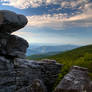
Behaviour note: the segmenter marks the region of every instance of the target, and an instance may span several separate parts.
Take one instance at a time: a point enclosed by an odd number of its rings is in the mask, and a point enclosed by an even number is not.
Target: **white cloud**
[[[46,5],[51,4],[61,4],[62,9],[63,8],[68,8],[66,7],[70,8],[69,7],[73,8],[80,4],[86,3],[89,1],[87,0],[70,0],[72,1],[65,0],[67,1],[64,0],[0,0],[2,3],[2,1],[4,2],[1,4],[6,5],[12,6],[22,9],[30,7],[28,6],[34,7],[38,7],[42,5],[44,2]],[[3,3],[6,2],[7,1],[9,3]]]
[[[79,13],[79,14],[68,17],[68,14],[63,14],[59,13],[61,14],[57,14],[49,15],[51,14],[36,16],[28,16],[29,23],[28,24],[28,25],[38,27],[50,27],[54,29],[61,29],[69,27],[77,27],[75,26],[79,27],[77,26],[82,27],[87,27],[92,26],[92,7],[91,9],[92,5],[92,4],[86,4],[83,10],[83,13]]]
[[[27,17],[29,21],[28,25],[32,26],[41,27],[45,27],[43,26],[54,28],[58,29],[56,28],[63,28],[63,23],[62,22],[67,18],[67,14],[54,14],[52,17],[49,13],[48,15],[34,16],[29,16]]]
[[[38,7],[42,5],[42,3],[45,3],[47,5],[52,3],[55,4],[57,2],[57,0],[0,0],[2,2],[3,2],[2,5],[9,5],[9,6],[13,6],[17,8],[24,9],[24,8],[28,8],[28,7]],[[7,4],[6,1],[8,2]],[[4,3],[5,2],[5,3]]]
[[[27,8],[30,6],[33,7],[37,7],[41,5],[42,4],[42,0],[2,0],[3,1],[3,5],[5,5],[14,6],[14,7],[22,9]],[[4,3],[4,1],[6,2],[7,1],[9,3]]]
[[[43,15],[27,16],[27,17],[29,21],[28,25],[30,26],[41,27],[50,27],[56,29],[62,29],[67,27],[78,26],[92,26],[92,3],[88,3],[88,0],[70,0],[72,1],[66,0],[0,0],[2,1],[6,1],[10,3],[2,3],[5,4],[19,8],[24,9],[24,8],[28,8],[29,6],[34,7],[40,7],[38,6],[42,5],[43,2],[47,4],[52,4],[50,3],[56,4],[60,4],[61,6],[61,8],[74,8],[79,5],[81,7],[77,8],[79,9],[83,12],[82,13],[78,12],[75,12],[77,13],[76,16],[74,12],[73,14],[72,12],[72,16],[67,15],[69,14],[65,14],[59,13],[61,14],[57,14],[49,15],[51,14]]]
[[[81,7],[85,5],[87,2],[88,4],[88,0],[74,0],[68,1],[69,0],[61,2],[61,7],[64,8],[77,8],[75,7],[79,5]]]

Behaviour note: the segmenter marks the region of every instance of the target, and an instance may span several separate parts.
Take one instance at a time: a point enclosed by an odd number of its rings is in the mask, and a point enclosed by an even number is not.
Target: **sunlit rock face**
[[[86,68],[75,66],[73,66],[69,73],[64,76],[64,77],[56,88],[54,92],[92,92],[92,86],[90,78],[88,76],[88,72]]]

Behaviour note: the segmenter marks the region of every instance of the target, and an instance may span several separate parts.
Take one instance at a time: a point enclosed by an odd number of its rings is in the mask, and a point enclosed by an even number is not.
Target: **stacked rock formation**
[[[56,88],[54,92],[92,92],[92,86],[91,81],[88,75],[88,69],[82,67],[74,66],[73,66],[69,73],[64,76],[64,77]]]
[[[55,83],[59,73],[60,73],[62,65],[55,63],[57,62],[53,62],[49,60],[48,61],[50,62],[35,61],[23,59],[25,56],[26,50],[28,46],[28,45],[27,41],[22,38],[19,37],[15,35],[12,35],[11,33],[18,30],[19,29],[23,28],[27,23],[28,22],[26,17],[22,15],[19,15],[15,13],[10,11],[9,11],[4,10],[0,11],[0,92],[46,92],[46,89],[49,92],[51,92],[51,90],[53,87],[53,86]]]
[[[26,17],[22,15],[17,14],[13,12],[5,10],[1,10],[0,13],[0,55],[3,55],[7,57],[8,59],[9,55],[11,57],[15,57],[24,58],[25,56],[26,50],[28,46],[28,45],[27,41],[22,38],[19,37],[15,35],[10,34],[13,33],[15,31],[16,31],[24,27],[27,23],[28,22]]]

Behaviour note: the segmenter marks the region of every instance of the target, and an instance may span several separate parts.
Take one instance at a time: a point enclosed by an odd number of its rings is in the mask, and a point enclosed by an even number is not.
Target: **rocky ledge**
[[[34,81],[39,80],[42,86],[41,85],[41,89],[43,87],[48,89],[48,92],[50,92],[50,91],[53,87],[53,86],[55,83],[58,76],[58,73],[60,73],[61,67],[61,65],[56,63],[51,62],[49,63],[41,61],[37,62],[39,61],[34,61],[23,59],[17,58],[13,61],[5,58],[6,57],[0,57],[0,92],[34,92],[32,91],[20,91],[30,87],[31,84],[34,84],[33,80]],[[33,91],[36,92],[41,92],[39,91]],[[11,63],[14,62],[14,64]]]
[[[61,81],[56,88],[54,92],[92,92],[92,83],[88,75],[88,69],[86,68],[75,66],[73,66],[70,70],[70,72],[64,76],[64,77]]]

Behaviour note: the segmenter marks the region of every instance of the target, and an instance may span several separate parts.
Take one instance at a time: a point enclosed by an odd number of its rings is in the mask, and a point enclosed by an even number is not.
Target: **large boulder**
[[[23,15],[17,14],[11,11],[7,10],[0,10],[0,33],[8,33],[9,34],[17,30],[22,28],[26,25],[28,21],[26,17]]]
[[[10,35],[6,38],[4,38],[0,39],[0,55],[3,55],[8,57],[9,58],[16,58],[14,57],[21,58],[25,58],[25,54],[28,47],[29,46],[27,41],[22,38],[15,35]]]
[[[27,41],[22,38],[15,35],[10,35],[8,39],[6,47],[7,55],[12,57],[23,58],[25,57],[25,54],[28,47],[29,46]]]
[[[88,72],[86,68],[75,66],[73,66],[69,73],[64,76],[64,77],[56,88],[54,92],[92,92],[92,85],[90,79],[88,75]]]

